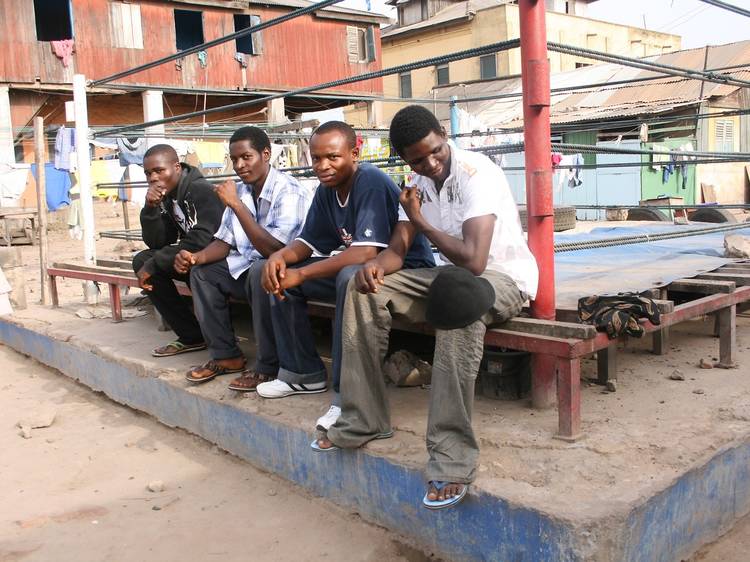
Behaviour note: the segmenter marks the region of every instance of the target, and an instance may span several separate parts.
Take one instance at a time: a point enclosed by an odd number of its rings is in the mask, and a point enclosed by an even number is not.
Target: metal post
[[[541,0],[519,0],[521,62],[523,99],[527,207],[528,221],[528,244],[539,265],[539,286],[536,298],[531,304],[532,317],[551,320],[555,318],[554,258],[553,242],[554,226],[552,180],[550,124],[550,70],[547,52],[545,13],[545,3]],[[532,402],[535,407],[547,407],[555,403],[555,362],[553,358],[536,354],[532,361]]]
[[[42,117],[34,117],[34,131],[35,157],[37,169],[37,205],[38,213],[37,224],[39,235],[40,268],[41,274],[41,305],[48,305],[48,292],[47,276],[48,254],[48,242],[47,235],[48,231],[47,220],[46,187],[45,165],[46,161],[45,150],[44,122]]]
[[[450,128],[451,126],[450,136],[454,139],[458,133],[459,135],[459,119],[457,101],[457,96],[451,96],[450,100]]]
[[[75,118],[75,141],[77,160],[76,164],[79,182],[84,246],[84,262],[88,265],[95,265],[96,256],[95,247],[95,224],[91,185],[89,141],[89,134],[85,76],[81,74],[76,74],[73,79]],[[96,303],[97,290],[92,282],[88,281],[85,284],[85,295],[87,303]]]

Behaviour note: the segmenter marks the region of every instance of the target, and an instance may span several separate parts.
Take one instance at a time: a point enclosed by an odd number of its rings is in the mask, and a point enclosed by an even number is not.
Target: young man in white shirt
[[[391,144],[416,175],[401,192],[400,203],[409,220],[398,222],[388,247],[361,268],[349,286],[343,313],[342,415],[323,437],[313,442],[312,448],[320,452],[359,447],[371,440],[392,436],[382,364],[388,345],[388,332],[393,314],[403,316],[414,322],[431,322],[436,329],[436,349],[434,359],[427,436],[429,459],[426,472],[428,484],[422,505],[433,510],[449,507],[462,500],[474,478],[479,449],[471,426],[474,386],[482,355],[486,325],[503,322],[519,313],[525,300],[536,295],[538,276],[537,264],[526,243],[517,210],[502,170],[484,155],[459,149],[447,140],[446,133],[432,113],[420,106],[407,106],[394,116],[390,129]],[[439,250],[441,259],[452,266],[423,269],[402,269],[405,250],[418,233],[424,234]]]

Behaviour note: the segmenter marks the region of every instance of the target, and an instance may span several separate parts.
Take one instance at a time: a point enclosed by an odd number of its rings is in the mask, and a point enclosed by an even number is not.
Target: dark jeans
[[[273,298],[271,305],[271,313],[279,357],[279,379],[294,384],[307,384],[326,381],[327,377],[325,367],[317,351],[307,311],[307,299],[335,302],[336,308],[332,341],[333,385],[334,391],[338,393],[341,374],[341,316],[348,283],[360,265],[344,267],[335,278],[313,279],[286,291],[286,298],[283,302]],[[301,267],[323,258],[312,258],[293,267]],[[333,403],[339,402],[336,396]]]
[[[188,276],[179,274],[173,269],[167,272],[156,268],[150,279],[154,289],[146,292],[154,306],[178,337],[179,341],[185,344],[192,344],[202,342],[203,338],[199,325],[188,303],[178,292],[174,284],[173,280],[188,282]],[[154,254],[156,250],[148,249],[137,254],[133,260],[133,269],[137,273],[142,267]]]
[[[211,358],[215,360],[236,358],[244,356],[237,344],[231,321],[229,299],[247,300],[251,304],[253,328],[257,349],[255,371],[261,374],[275,376],[278,370],[278,361],[271,320],[269,295],[260,287],[260,279],[265,260],[257,261],[237,279],[232,278],[225,259],[218,262],[194,267],[191,272],[191,284],[195,305],[195,309]]]

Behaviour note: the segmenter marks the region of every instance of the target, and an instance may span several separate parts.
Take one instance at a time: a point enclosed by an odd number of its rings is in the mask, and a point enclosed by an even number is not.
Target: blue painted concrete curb
[[[279,475],[337,503],[359,512],[366,518],[413,538],[418,544],[454,559],[512,561],[623,560],[678,560],[726,531],[734,520],[750,510],[750,443],[720,452],[702,467],[688,472],[667,489],[644,501],[641,505],[619,516],[614,511],[605,523],[584,519],[575,523],[505,501],[500,497],[474,490],[459,508],[435,513],[420,507],[424,486],[422,473],[363,451],[346,451],[324,455],[310,450],[311,433],[271,421],[221,402],[207,399],[158,378],[140,376],[121,364],[68,342],[44,335],[7,321],[0,321],[1,342],[50,366],[121,403],[150,414],[169,426],[181,427],[266,470]]]

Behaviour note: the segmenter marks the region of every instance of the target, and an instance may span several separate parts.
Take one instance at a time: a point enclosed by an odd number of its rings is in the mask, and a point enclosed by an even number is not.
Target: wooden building
[[[0,7],[0,95],[1,161],[7,157],[10,129],[14,136],[38,114],[45,116],[45,123],[55,124],[64,122],[64,101],[71,99],[73,74],[84,74],[88,80],[97,80],[313,4],[303,0],[2,0]],[[382,15],[332,6],[116,81],[90,90],[89,120],[92,127],[143,122],[142,90],[163,91],[165,115],[178,114],[261,96],[330,81],[382,68],[379,25],[389,20]],[[382,81],[378,79],[351,84],[299,98],[286,98],[285,107],[249,107],[240,111],[250,121],[265,122],[283,120],[284,114],[291,118],[302,112],[335,107],[382,96]],[[211,119],[236,118],[236,114],[215,114]]]

